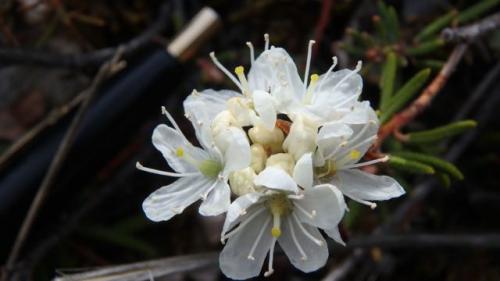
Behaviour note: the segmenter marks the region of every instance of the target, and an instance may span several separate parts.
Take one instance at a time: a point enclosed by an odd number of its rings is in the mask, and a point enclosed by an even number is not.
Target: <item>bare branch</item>
[[[454,28],[447,28],[442,31],[441,36],[442,39],[448,42],[470,42],[474,40],[478,37],[496,29],[500,26],[500,12],[492,15],[470,25]]]

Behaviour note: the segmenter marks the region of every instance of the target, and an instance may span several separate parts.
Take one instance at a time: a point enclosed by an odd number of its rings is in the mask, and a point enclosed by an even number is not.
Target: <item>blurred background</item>
[[[220,61],[229,69],[242,65],[249,69],[250,57],[246,42],[253,42],[258,56],[264,45],[263,34],[268,33],[274,46],[284,47],[294,59],[301,74],[305,65],[308,39],[315,39],[311,73],[324,73],[336,55],[339,61],[337,68],[352,68],[362,59],[364,84],[362,97],[376,107],[383,123],[399,125],[383,141],[379,153],[394,155],[390,162],[374,171],[397,177],[407,191],[407,196],[379,204],[376,210],[349,201],[350,211],[343,220],[340,231],[348,246],[331,245],[329,263],[317,272],[305,274],[295,269],[281,253],[276,256],[275,271],[269,280],[500,280],[500,196],[498,180],[500,143],[499,109],[500,103],[500,21],[498,0],[416,1],[326,0],[273,1],[125,0],[102,1],[52,0],[5,0],[0,3],[0,219],[1,223],[0,256],[5,280],[48,280],[98,268],[172,257],[137,270],[148,274],[130,279],[107,273],[108,280],[226,280],[217,267],[217,253],[221,248],[219,237],[223,217],[204,218],[197,213],[197,204],[165,223],[152,223],[144,215],[140,206],[149,193],[171,182],[171,178],[144,173],[135,169],[135,161],[167,171],[166,162],[151,144],[151,133],[156,125],[167,121],[160,108],[165,105],[188,136],[194,140],[193,129],[183,115],[182,100],[193,90],[234,88],[231,82],[211,63],[208,52],[215,51]],[[76,119],[81,121],[51,183],[16,258],[12,260],[12,248],[34,198],[71,122]],[[196,47],[190,46],[182,56],[167,53],[166,48],[204,6],[212,7],[221,17],[216,32],[206,34]],[[115,54],[119,45],[126,68],[111,75],[98,75],[99,68]],[[422,112],[407,122],[397,123],[398,114],[429,95],[436,98],[422,106]],[[78,112],[90,92],[93,96],[82,118]]]

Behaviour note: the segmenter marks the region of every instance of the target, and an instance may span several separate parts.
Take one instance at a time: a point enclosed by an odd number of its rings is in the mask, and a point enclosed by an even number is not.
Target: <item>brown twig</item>
[[[57,151],[45,177],[32,203],[19,232],[15,242],[9,255],[6,264],[3,279],[6,280],[10,269],[15,263],[22,247],[27,237],[40,208],[53,184],[60,169],[64,163],[65,159],[73,144],[81,124],[90,104],[98,90],[102,85],[104,81],[121,70],[125,67],[125,62],[120,60],[123,53],[123,48],[119,48],[112,59],[102,65],[89,88],[84,91],[84,99],[81,106],[76,114]]]
[[[458,64],[461,60],[467,48],[467,44],[461,43],[454,48],[447,61],[439,73],[434,79],[423,91],[418,98],[414,101],[406,108],[394,116],[384,125],[383,125],[379,131],[377,141],[372,148],[372,150],[377,151],[382,143],[387,137],[395,132],[397,132],[404,126],[413,120],[425,109],[429,106],[433,99],[445,85]]]
[[[315,28],[314,33],[314,38],[317,44],[317,46],[320,46],[326,26],[328,25],[330,21],[331,11],[331,5],[332,7],[333,0],[323,0],[322,2],[321,13],[318,21]],[[320,48],[314,48],[312,54],[313,58],[315,57],[319,49]]]
[[[500,12],[483,19],[470,25],[464,26],[463,27],[449,28],[444,29],[441,34],[441,38],[448,42],[470,42],[474,40],[478,37],[496,29],[500,26]]]

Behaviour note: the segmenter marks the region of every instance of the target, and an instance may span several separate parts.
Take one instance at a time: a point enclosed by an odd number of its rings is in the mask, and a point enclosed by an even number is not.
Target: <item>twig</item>
[[[399,113],[395,115],[384,125],[380,129],[378,135],[377,143],[373,146],[372,150],[376,152],[384,140],[390,135],[397,131],[410,122],[429,106],[433,99],[444,86],[462,58],[467,48],[466,44],[463,43],[456,46],[450,55],[447,61],[439,73],[429,85],[424,90],[416,100],[412,102],[409,106]]]
[[[28,144],[32,142],[43,132],[49,127],[53,125],[58,122],[61,118],[65,116],[80,104],[84,97],[84,93],[80,93],[68,103],[60,107],[55,109],[44,119],[31,129],[18,140],[7,149],[0,157],[0,170],[2,170],[5,166],[9,164],[12,159],[16,157]]]
[[[433,190],[436,183],[434,179],[429,179],[415,187],[407,200],[403,203],[385,223],[377,228],[373,233],[376,235],[383,235],[388,233],[393,230],[404,222],[409,221],[419,213],[414,211]],[[456,161],[459,157],[478,135],[481,128],[493,117],[498,104],[500,103],[500,95],[491,94],[491,98],[484,101],[474,119],[478,121],[478,128],[462,136],[451,148],[446,155],[445,159],[451,162]],[[366,256],[367,252],[363,250],[357,252],[346,259],[343,263],[333,270],[328,276],[335,276],[335,278],[327,281],[334,281],[343,280],[348,273],[356,267],[357,263]],[[500,86],[498,86],[490,93],[495,93],[500,91]]]
[[[54,281],[97,280],[106,280],[110,281],[115,280],[127,281],[148,280],[155,280],[150,277],[156,278],[174,273],[176,273],[203,268],[207,266],[217,264],[218,260],[218,253],[214,252],[207,253],[172,257],[143,262],[120,265],[106,267],[99,269],[76,274],[70,274],[55,278]]]
[[[313,54],[312,52],[313,58],[314,58],[319,50],[319,47],[321,43],[324,33],[326,27],[329,23],[330,22],[331,10],[331,5],[332,7],[333,0],[323,0],[322,2],[321,13],[318,21],[315,28],[314,34],[314,38],[316,42],[318,47],[313,49]]]
[[[500,26],[500,12],[499,12],[474,23],[466,26],[454,28],[447,28],[442,31],[441,36],[442,39],[448,42],[470,42],[474,40],[478,37],[496,29]]]
[[[442,247],[479,248],[500,249],[500,234],[410,234],[408,235],[377,235],[355,238],[349,241],[348,246],[356,248],[361,247],[375,247],[373,246],[384,248],[431,248]]]
[[[28,50],[20,48],[0,48],[0,62],[3,64],[33,64],[51,67],[59,67],[78,68],[91,66],[95,67],[99,66],[112,57],[116,52],[118,47],[109,47],[86,53],[68,55],[51,53],[35,50]],[[125,58],[130,55],[143,48],[158,34],[163,31],[166,26],[166,22],[169,18],[170,11],[168,3],[171,1],[166,1],[160,9],[159,15],[153,24],[146,30],[138,36],[125,43],[120,45],[123,50],[123,57]]]
[[[78,111],[66,133],[42,183],[35,197],[23,223],[7,260],[6,267],[7,273],[3,275],[6,278],[10,269],[14,264],[27,237],[39,210],[50,189],[72,146],[84,117],[90,104],[98,90],[106,79],[115,74],[125,67],[125,63],[120,60],[124,48],[119,48],[110,61],[102,65],[92,83],[85,91],[85,97]]]

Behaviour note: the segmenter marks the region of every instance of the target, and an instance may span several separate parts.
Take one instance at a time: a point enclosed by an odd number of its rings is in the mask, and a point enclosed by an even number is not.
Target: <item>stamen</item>
[[[180,135],[185,139],[187,139],[183,133],[173,117],[172,116],[168,111],[166,108],[167,107],[162,106],[161,108],[162,112],[167,118],[169,121]]]
[[[292,215],[294,219],[297,223],[304,234],[307,237],[313,242],[319,246],[323,246],[323,242],[320,240],[316,238],[306,230],[296,215],[292,213]]]
[[[307,256],[306,254],[299,243],[296,237],[295,228],[294,230],[293,224],[291,220],[288,220],[288,222],[290,229],[292,237],[292,239],[297,248],[302,256],[301,259],[305,261],[306,259],[307,261]]]
[[[358,61],[358,62],[354,70],[353,70],[338,82],[331,91],[333,92],[338,87],[344,83],[342,82],[344,82],[353,75],[357,73],[361,70],[362,66],[362,61]]]
[[[229,233],[225,234],[222,235],[221,239],[221,243],[224,244],[226,240],[234,235],[240,231],[245,226],[254,219],[254,218],[265,210],[265,208],[262,208],[252,214],[242,222],[235,228]]]
[[[233,81],[241,91],[243,91],[241,85],[235,77],[223,66],[215,56],[215,53],[211,51],[210,56],[214,64],[229,78]]]
[[[354,143],[356,143],[364,134],[369,127],[377,123],[372,120],[368,121],[363,127],[354,137],[349,140],[349,142]]]
[[[325,159],[329,159],[333,157],[339,150],[341,148],[345,147],[348,143],[349,142],[345,141],[341,143],[334,149],[334,150],[325,157]]]
[[[308,81],[307,81],[309,74],[310,64],[312,53],[312,45],[316,44],[314,40],[310,40],[308,45],[308,49],[306,65],[304,77],[304,92],[306,89],[307,85]]]
[[[295,194],[291,194],[287,196],[290,199],[296,200],[300,200],[304,198],[304,195],[302,194],[297,195]]]
[[[318,87],[318,91],[321,91],[323,85],[326,80],[327,82],[327,80],[333,69],[334,69],[338,62],[338,60],[336,56],[335,56],[333,57],[332,58],[333,62],[332,64],[325,74],[321,80],[319,85]]]
[[[198,172],[188,173],[178,173],[163,171],[146,167],[143,166],[140,162],[136,162],[136,168],[143,171],[151,173],[165,176],[176,177],[185,177],[199,175],[199,173]]]
[[[276,238],[273,238],[273,241],[272,241],[269,253],[268,264],[268,269],[264,274],[265,277],[268,277],[274,272],[273,265],[274,250],[276,242]]]
[[[235,72],[242,86],[243,90],[243,94],[248,97],[250,94],[250,90],[249,85],[244,73],[244,68],[243,66],[239,66],[235,68]]]
[[[306,210],[301,206],[298,204],[294,204],[294,208],[295,207],[304,214],[311,219],[315,219],[314,218],[316,214],[316,211],[314,210],[311,211],[311,213]]]
[[[254,49],[253,44],[250,42],[246,42],[246,45],[249,47],[250,51],[250,61],[253,66],[253,64],[254,60],[255,62]]]
[[[373,160],[360,163],[344,166],[343,169],[348,169],[362,167],[375,164],[381,162],[385,162],[389,160],[389,156],[387,156]]]
[[[310,78],[311,80],[311,81],[308,88],[303,100],[304,102],[304,103],[308,104],[311,102],[313,93],[315,89],[315,87],[319,78],[320,77],[316,74],[312,74]]]
[[[351,199],[359,203],[369,206],[372,210],[376,208],[377,206],[377,204],[373,202],[368,201],[360,199],[356,199],[351,197]]]
[[[362,141],[349,148],[349,152],[341,154],[338,158],[337,165],[339,167],[344,167],[338,162],[341,162],[341,160],[345,160],[346,156],[350,156],[351,151],[356,150],[367,143],[371,142],[377,138],[377,135],[374,135]]]
[[[264,224],[263,224],[255,241],[254,242],[247,258],[251,260],[255,260],[255,258],[253,256],[255,250],[257,246],[260,241],[265,230],[270,222],[271,218],[269,216],[268,218]]]
[[[266,33],[264,35],[265,44],[264,51],[268,50],[269,48],[270,42],[269,35],[270,34]]]

